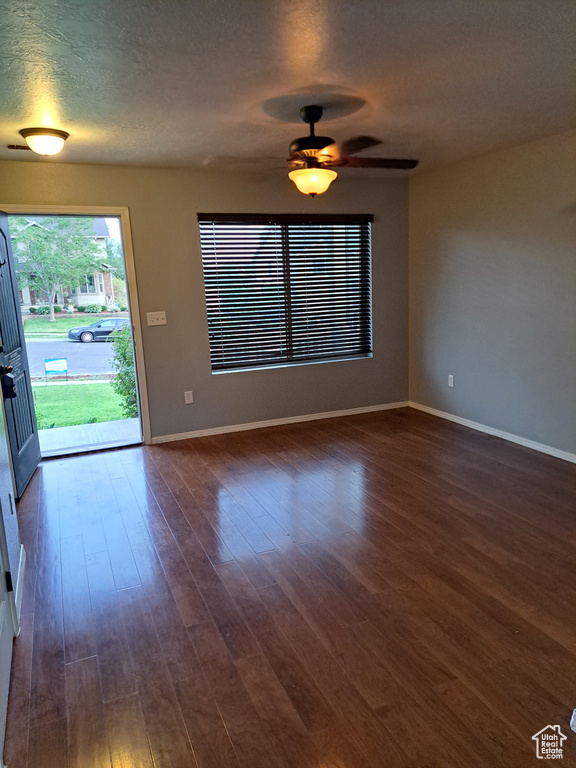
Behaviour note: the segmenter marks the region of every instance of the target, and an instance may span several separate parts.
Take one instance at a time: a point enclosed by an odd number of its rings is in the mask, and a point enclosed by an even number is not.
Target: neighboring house
[[[71,288],[61,286],[56,292],[55,303],[63,308],[68,304],[72,304],[79,308],[92,304],[112,307],[115,303],[115,297],[112,277],[116,269],[102,261],[100,270],[86,275],[86,281],[82,285]],[[21,310],[26,311],[31,307],[45,305],[49,303],[48,297],[45,291],[36,291],[23,284],[19,291]],[[106,242],[110,235],[106,222],[104,218],[95,218],[93,240],[101,250],[104,258],[106,255]],[[41,219],[36,217],[27,217],[30,226],[41,226]]]
[[[112,307],[115,303],[114,289],[112,279],[115,268],[103,262],[101,263],[101,271],[86,275],[86,282],[80,286],[69,290],[68,295],[68,302],[80,307],[95,303]]]

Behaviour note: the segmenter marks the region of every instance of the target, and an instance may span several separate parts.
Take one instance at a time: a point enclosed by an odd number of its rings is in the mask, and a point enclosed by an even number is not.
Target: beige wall
[[[415,402],[564,451],[576,453],[576,132],[570,132],[418,176],[410,180],[410,399]],[[448,388],[448,374],[455,375],[455,388]]]
[[[0,200],[6,204],[38,205],[129,206],[142,325],[152,432],[153,437],[224,426],[402,401],[408,396],[407,325],[407,182],[403,180],[357,179],[344,173],[325,196],[313,200],[300,195],[284,174],[269,176],[254,174],[234,175],[163,169],[74,165],[41,161],[0,162]],[[373,213],[373,303],[374,357],[370,359],[217,375],[211,373],[196,212],[280,212]],[[165,327],[145,327],[146,311],[166,310],[168,323]],[[184,405],[184,390],[194,390],[194,405]]]

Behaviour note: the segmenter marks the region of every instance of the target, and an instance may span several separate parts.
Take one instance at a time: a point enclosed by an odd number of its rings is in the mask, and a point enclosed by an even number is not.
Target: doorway
[[[3,206],[9,216],[14,261],[17,265],[19,297],[42,457],[46,458],[141,443],[147,440],[149,425],[133,258],[127,209],[78,208],[37,206]],[[84,242],[82,258],[90,264],[79,265],[82,276],[41,279],[20,254],[26,243],[33,242],[42,227],[69,230],[71,238]],[[117,380],[128,377],[128,383]]]

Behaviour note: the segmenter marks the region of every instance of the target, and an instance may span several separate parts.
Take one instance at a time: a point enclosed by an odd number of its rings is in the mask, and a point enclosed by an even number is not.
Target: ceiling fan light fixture
[[[67,138],[69,137],[69,133],[61,130],[48,128],[27,128],[21,130],[20,134],[25,140],[30,149],[40,155],[48,156],[58,154],[62,149]]]
[[[288,175],[301,193],[312,196],[324,193],[328,189],[330,185],[337,177],[337,173],[331,169],[311,167],[291,171]]]

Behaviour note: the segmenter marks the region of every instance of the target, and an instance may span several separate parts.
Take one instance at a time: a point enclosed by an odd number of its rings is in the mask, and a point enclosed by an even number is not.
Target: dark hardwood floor
[[[538,765],[533,734],[557,723],[567,737],[562,765],[576,765],[576,734],[569,730],[569,717],[576,704],[576,466],[410,409],[397,410],[43,462],[18,507],[28,560],[20,636],[15,642],[5,755],[8,768],[401,768]]]

